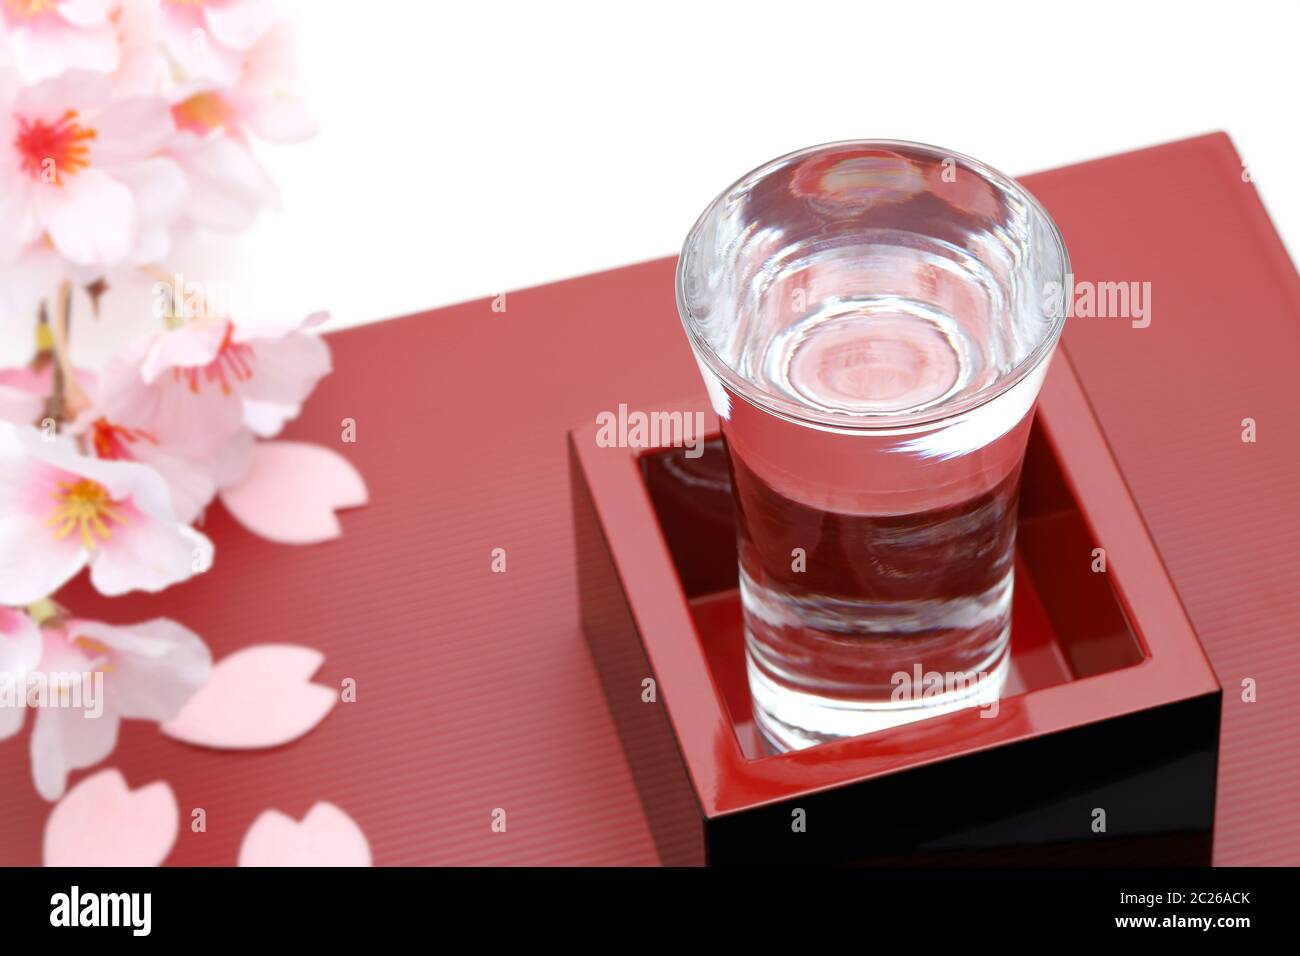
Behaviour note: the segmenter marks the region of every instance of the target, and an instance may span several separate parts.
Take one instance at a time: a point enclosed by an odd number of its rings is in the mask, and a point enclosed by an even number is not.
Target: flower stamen
[[[101,660],[106,659],[109,654],[109,647],[98,639],[85,635],[78,635],[72,639],[71,643],[97,658]],[[113,665],[108,663],[97,664],[93,669],[110,675],[114,669]]]
[[[97,137],[96,129],[83,127],[77,122],[78,112],[69,110],[53,123],[38,119],[19,118],[14,145],[20,156],[20,168],[33,179],[40,182],[62,185],[63,177],[90,166],[89,143]]]
[[[110,522],[125,524],[127,519],[120,510],[120,503],[113,500],[104,486],[90,479],[80,479],[75,481],[59,481],[57,490],[51,496],[59,503],[46,522],[56,540],[62,540],[74,531],[78,532],[84,547],[93,550],[102,541],[108,541],[111,535]]]
[[[14,19],[19,20],[33,18],[54,9],[57,0],[5,0],[5,5]]]
[[[124,460],[135,460],[130,447],[140,441],[147,441],[157,446],[158,442],[153,435],[146,431],[113,424],[103,417],[99,417],[93,424],[92,443],[97,457],[101,459]]]
[[[233,118],[233,111],[217,92],[205,91],[191,96],[173,106],[172,111],[174,121],[179,129],[192,131],[202,135],[230,124]]]
[[[234,323],[228,323],[216,357],[205,366],[173,369],[174,379],[188,383],[190,391],[197,394],[200,386],[200,380],[218,383],[224,396],[231,396],[235,384],[249,380],[253,375],[253,360],[255,356],[253,348],[245,343],[233,342]]]

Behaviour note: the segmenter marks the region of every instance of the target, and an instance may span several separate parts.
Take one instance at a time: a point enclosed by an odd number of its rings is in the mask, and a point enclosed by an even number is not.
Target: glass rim
[[[763,163],[735,179],[709,203],[686,234],[675,270],[675,295],[678,312],[694,354],[738,397],[766,412],[796,424],[851,433],[878,433],[941,423],[983,407],[1021,383],[1052,355],[1070,311],[1068,301],[1063,301],[1059,315],[1052,316],[1052,325],[1041,341],[1002,380],[959,401],[918,412],[857,417],[820,412],[777,397],[759,389],[728,365],[700,335],[695,317],[685,301],[684,286],[688,252],[704,226],[736,189],[748,180],[757,179],[794,160],[841,147],[870,148],[904,148],[926,153],[938,159],[952,158],[987,181],[1015,195],[1041,217],[1060,257],[1063,283],[1071,274],[1071,261],[1059,228],[1042,203],[1014,178],[966,154],[915,141],[888,139],[854,139],[831,141],[791,151]]]

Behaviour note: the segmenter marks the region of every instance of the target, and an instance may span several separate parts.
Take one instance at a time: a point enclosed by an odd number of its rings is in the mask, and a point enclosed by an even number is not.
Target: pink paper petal
[[[267,644],[242,649],[217,662],[207,683],[191,697],[179,715],[160,729],[169,736],[191,744],[220,749],[256,749],[281,745],[304,735],[322,721],[339,697],[334,689],[309,681],[324,660],[321,652],[303,646]]]
[[[355,821],[338,807],[326,802],[318,802],[309,811],[300,823],[277,810],[267,810],[256,819],[245,836],[239,852],[238,865],[242,867],[275,866],[302,867],[368,867],[372,865],[371,851],[366,837]]]
[[[336,509],[365,505],[368,499],[364,481],[354,466],[338,453],[322,446],[290,441],[275,441],[258,443],[253,450],[251,471],[241,484],[221,492],[221,500],[233,516],[251,532],[278,543],[301,544],[318,542],[338,537],[342,531],[334,513]]]
[[[169,784],[158,781],[131,791],[118,769],[107,769],[88,777],[72,788],[54,808],[46,822],[43,853],[45,866],[93,867],[108,866],[159,866],[169,854],[178,834],[179,818],[177,803]]]

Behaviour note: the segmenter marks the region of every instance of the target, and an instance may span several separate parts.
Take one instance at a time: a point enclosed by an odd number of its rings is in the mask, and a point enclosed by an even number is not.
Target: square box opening
[[[1003,700],[1138,664],[1147,656],[1104,569],[1105,554],[1098,547],[1049,442],[1036,424],[1031,434],[1022,475],[1011,635],[1011,662]],[[746,674],[743,622],[738,590],[734,516],[727,453],[721,437],[707,438],[698,457],[689,457],[685,448],[649,450],[638,457],[639,470],[691,611],[694,627],[744,758],[757,761],[771,756],[754,723]]]

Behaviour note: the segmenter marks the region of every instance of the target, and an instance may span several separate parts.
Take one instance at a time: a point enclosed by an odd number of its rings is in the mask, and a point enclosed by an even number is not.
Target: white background
[[[1230,132],[1293,256],[1300,245],[1300,143],[1298,132],[1300,5],[1292,1],[1214,3],[884,2],[682,3],[435,3],[422,0],[302,0],[290,4],[297,20],[302,79],[322,128],[312,142],[260,152],[282,189],[282,206],[239,237],[207,237],[166,264],[187,274],[257,288],[261,302],[296,313],[328,307],[334,327],[370,321],[673,253],[705,203],[741,173],[785,151],[823,141],[861,137],[914,139],[965,152],[1015,175],[1219,129]],[[81,349],[108,344],[101,333],[83,329]],[[118,293],[108,311],[140,310]]]

